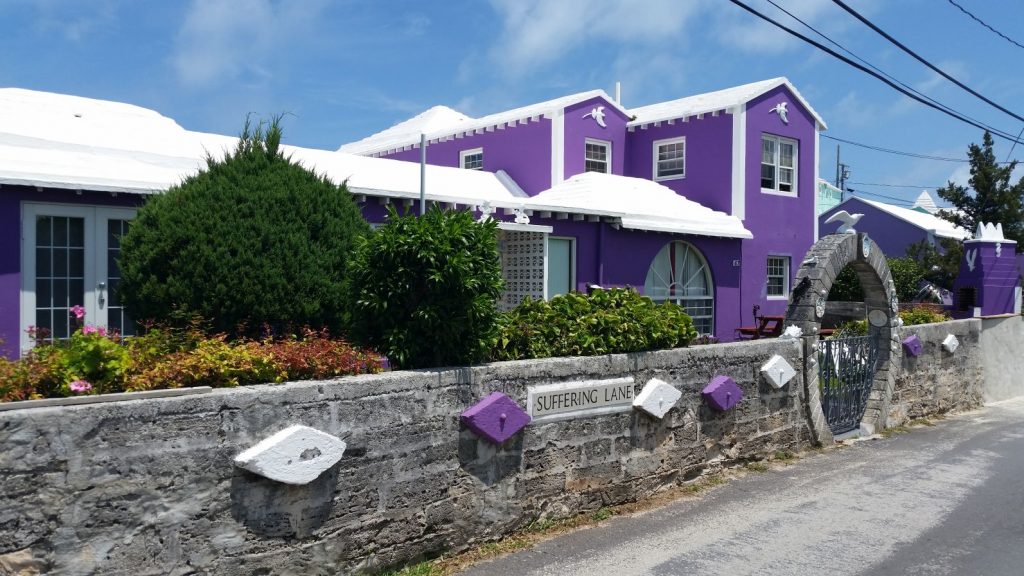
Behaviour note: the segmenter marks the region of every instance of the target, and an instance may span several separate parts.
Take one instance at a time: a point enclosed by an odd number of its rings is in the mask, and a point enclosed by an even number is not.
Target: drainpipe
[[[425,134],[421,132],[420,145],[421,152],[420,165],[420,196],[419,213],[421,216],[425,214],[425,190],[426,168],[426,141]]]
[[[598,221],[597,262],[597,284],[600,286],[605,286],[603,273],[604,265],[603,255],[604,235],[604,223]]]

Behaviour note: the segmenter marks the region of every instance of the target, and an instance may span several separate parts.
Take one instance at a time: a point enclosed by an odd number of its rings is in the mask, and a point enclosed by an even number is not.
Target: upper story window
[[[477,148],[475,149],[460,151],[460,166],[465,169],[476,170],[482,170],[483,166],[483,148]]]
[[[653,176],[656,181],[685,178],[685,137],[661,140],[653,142]]]
[[[587,138],[585,144],[585,164],[584,168],[585,172],[593,172],[610,173],[611,159],[611,142],[591,139]]]
[[[789,290],[790,258],[783,256],[769,256],[767,259],[767,296],[772,299],[777,298],[787,298]]]
[[[796,196],[797,192],[796,176],[797,172],[798,142],[791,139],[770,135],[762,135],[761,184],[762,192]]]

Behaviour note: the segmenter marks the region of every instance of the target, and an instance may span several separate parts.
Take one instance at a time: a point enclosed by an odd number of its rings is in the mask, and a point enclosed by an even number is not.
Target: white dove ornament
[[[824,222],[829,223],[838,221],[842,224],[838,227],[837,233],[843,234],[848,233],[852,234],[857,232],[853,227],[863,216],[863,214],[851,214],[844,210],[842,210],[837,212]]]
[[[769,110],[769,113],[777,113],[784,124],[788,124],[788,117],[787,102],[779,102],[776,106]]]
[[[596,106],[589,112],[583,115],[583,118],[592,117],[601,128],[606,128],[604,106]]]

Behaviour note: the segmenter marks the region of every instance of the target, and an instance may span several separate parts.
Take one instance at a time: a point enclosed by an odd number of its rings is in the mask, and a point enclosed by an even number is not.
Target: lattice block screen
[[[501,250],[502,272],[507,285],[499,303],[499,309],[505,311],[510,310],[520,303],[528,296],[535,300],[544,298],[546,279],[546,234],[542,232],[500,230],[499,235],[499,249]]]

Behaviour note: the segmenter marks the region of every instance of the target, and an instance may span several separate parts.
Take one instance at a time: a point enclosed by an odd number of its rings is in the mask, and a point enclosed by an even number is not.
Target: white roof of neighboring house
[[[66,189],[150,194],[163,191],[203,168],[208,154],[217,157],[234,148],[238,138],[187,131],[172,120],[153,111],[126,104],[16,89],[0,89],[0,184]],[[664,186],[648,180],[592,173],[578,175],[530,199],[507,174],[430,165],[426,167],[427,200],[476,206],[486,201],[496,208],[575,213],[613,219],[625,228],[735,238],[752,237],[737,218],[712,210],[680,196]],[[416,163],[283,145],[284,153],[335,182],[346,181],[352,194],[415,200],[419,197],[420,166]]]
[[[938,213],[939,209],[935,201],[928,191],[924,190],[916,199],[911,208],[916,209],[920,208],[926,211],[930,214]]]
[[[598,213],[614,215],[620,218],[622,227],[643,230],[737,238],[753,238],[738,218],[706,207],[677,194],[669,188],[650,180],[592,172],[586,172],[575,176],[531,198],[527,206],[536,211],[566,211],[576,213]]]
[[[513,126],[516,122],[525,123],[531,119],[537,119],[578,103],[597,97],[602,97],[628,117],[628,112],[619,106],[602,90],[593,90],[574,94],[474,119],[442,106],[432,108],[415,117],[358,141],[342,145],[337,151],[367,155],[394,150],[399,150],[407,146],[418,145],[421,133],[429,140],[446,139],[457,134],[493,129],[499,126]],[[429,123],[421,120],[425,117],[430,119]],[[437,112],[439,108],[448,112]]]
[[[823,130],[828,127],[822,118],[802,96],[792,83],[785,77],[779,77],[707,93],[699,94],[675,100],[634,108],[628,111],[637,118],[630,122],[630,127],[728,109],[745,103],[779,86],[787,87]]]
[[[937,216],[912,209],[857,197],[857,200],[890,214],[924,230],[929,231],[940,237],[959,239],[966,239],[972,236],[971,232],[958,227],[947,221]],[[840,203],[839,207],[844,206]]]

